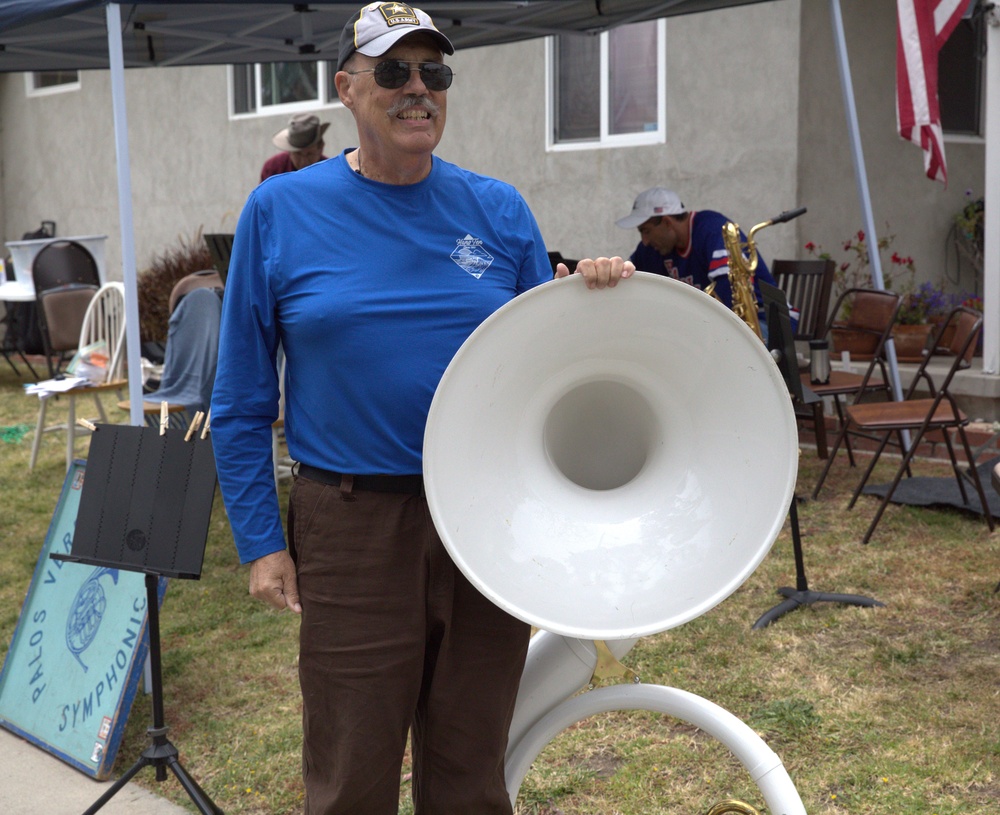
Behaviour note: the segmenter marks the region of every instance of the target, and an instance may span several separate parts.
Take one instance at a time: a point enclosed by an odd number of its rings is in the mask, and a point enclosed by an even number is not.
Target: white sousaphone
[[[513,800],[534,757],[562,729],[599,711],[648,708],[686,719],[727,745],[746,767],[775,815],[806,812],[780,760],[745,723],[708,701],[676,689],[645,685],[615,685],[570,698],[591,680],[601,642],[620,659],[640,637],[674,628],[707,612],[735,591],[763,560],[782,527],[793,494],[798,456],[796,423],[783,377],[760,339],[729,310],[693,287],[664,277],[641,272],[611,290],[592,292],[575,276],[545,284],[518,297],[487,319],[462,346],[443,376],[430,409],[424,443],[424,479],[431,514],[444,545],[467,578],[499,607],[542,630],[532,640],[511,728],[506,763],[508,789]]]

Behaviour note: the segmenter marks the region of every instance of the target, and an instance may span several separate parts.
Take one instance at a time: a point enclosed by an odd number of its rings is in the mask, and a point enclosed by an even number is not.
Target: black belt
[[[355,491],[366,491],[388,493],[400,493],[420,495],[424,494],[422,474],[406,475],[351,475],[330,471],[304,464],[299,464],[298,473],[305,478],[336,487],[348,492]]]

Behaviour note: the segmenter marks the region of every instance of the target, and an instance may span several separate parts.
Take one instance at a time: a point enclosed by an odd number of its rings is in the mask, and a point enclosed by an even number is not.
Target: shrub
[[[166,342],[169,322],[169,296],[176,282],[191,273],[213,268],[212,258],[202,237],[202,230],[201,226],[190,241],[181,235],[178,244],[155,256],[152,265],[138,274],[137,283],[140,340],[144,342]]]

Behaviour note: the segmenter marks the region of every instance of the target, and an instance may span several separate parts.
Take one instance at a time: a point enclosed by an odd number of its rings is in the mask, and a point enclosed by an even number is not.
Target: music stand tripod
[[[792,328],[786,298],[782,290],[758,279],[767,312],[768,334],[768,348],[778,365],[791,397],[805,405],[815,403],[820,397],[803,385],[798,373]],[[818,592],[809,589],[805,568],[797,510],[798,495],[793,495],[789,513],[796,572],[796,588],[780,587],[776,591],[786,599],[759,617],[752,627],[757,630],[765,627],[785,614],[798,608],[820,602],[831,602],[862,607],[881,607],[885,604],[866,596],[840,593]]]
[[[147,730],[151,743],[136,761],[83,815],[95,814],[143,768],[154,766],[158,783],[166,780],[168,768],[175,775],[200,812],[206,815],[224,815],[179,762],[177,748],[168,740],[164,716],[159,619],[159,584],[161,577],[199,579],[216,482],[213,450],[205,428],[199,437],[196,432],[148,427],[98,425],[93,432],[71,552],[52,556],[57,559],[145,573],[152,697],[152,724]]]

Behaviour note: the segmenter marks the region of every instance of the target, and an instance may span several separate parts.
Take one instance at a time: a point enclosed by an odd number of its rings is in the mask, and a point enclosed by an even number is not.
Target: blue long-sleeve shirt
[[[250,196],[237,227],[224,299],[219,361],[212,406],[212,427],[219,479],[241,561],[248,562],[285,547],[272,473],[271,426],[278,415],[279,392],[276,353],[280,342],[286,356],[285,434],[291,458],[338,473],[395,475],[421,473],[423,432],[430,403],[441,375],[462,343],[485,318],[518,294],[551,278],[551,269],[538,227],[522,197],[508,184],[468,172],[435,157],[430,175],[415,185],[387,185],[358,176],[342,156],[263,182]]]

